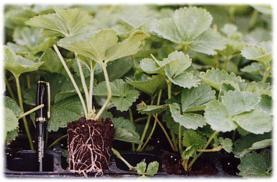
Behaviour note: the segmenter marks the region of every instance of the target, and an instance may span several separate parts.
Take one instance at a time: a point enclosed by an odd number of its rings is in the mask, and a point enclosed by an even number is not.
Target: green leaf
[[[188,146],[190,147],[186,147],[186,149],[182,152],[181,156],[183,160],[188,160],[196,155],[197,149],[193,146]]]
[[[169,63],[165,65],[165,70],[168,75],[170,75],[170,77],[174,77],[179,75],[181,74],[190,67],[192,62],[188,55],[186,55],[182,52],[175,51],[171,53],[170,53],[167,58],[166,58],[162,61]]]
[[[246,73],[258,75],[262,73],[264,71],[264,67],[263,65],[259,63],[254,62],[252,63],[251,64],[246,66],[241,69],[241,71]]]
[[[219,140],[220,145],[222,146],[225,151],[229,153],[232,152],[233,143],[231,139],[229,138],[224,138],[220,137]]]
[[[144,175],[146,170],[146,167],[147,165],[145,161],[140,161],[142,162],[137,163],[135,169],[136,167],[137,174],[142,175]]]
[[[129,120],[122,117],[118,117],[120,118],[113,118],[113,122],[115,130],[114,139],[116,140],[133,143],[140,143],[140,137],[138,133],[136,131],[135,125]]]
[[[207,123],[210,124],[211,128],[216,131],[220,131],[225,132],[234,130],[237,126],[236,125],[232,120],[229,115],[227,110],[223,104],[216,100],[212,100],[214,101],[210,101],[206,106],[205,113],[204,115]]]
[[[252,150],[256,150],[266,148],[272,146],[272,139],[266,139],[259,141],[252,144],[252,146],[248,149]]]
[[[182,115],[180,107],[178,104],[174,103],[175,104],[170,104],[169,106],[171,114],[172,118],[173,116],[174,121],[178,123],[188,129],[197,129],[198,127],[202,127],[206,124],[205,120],[203,116],[199,114],[189,113],[183,113]]]
[[[272,116],[265,112],[261,110],[253,110],[253,111],[234,116],[233,118],[234,122],[235,120],[239,126],[245,130],[252,133],[257,134],[262,134],[266,132],[268,132],[272,130]]]
[[[149,58],[145,58],[140,61],[140,66],[143,71],[149,74],[159,73],[157,72],[159,72],[161,68],[153,59]]]
[[[83,116],[83,112],[81,104],[78,97],[74,96],[74,97],[67,98],[56,103],[52,106],[51,111],[51,116],[48,127],[48,131],[58,131],[59,128],[63,128],[67,127],[67,124],[76,120]]]
[[[112,49],[107,50],[107,56],[106,60],[107,62],[119,59],[120,58],[126,57],[128,56],[135,55],[140,49],[145,38],[146,38],[146,34],[144,32],[140,31],[135,31],[137,32],[133,32],[128,38],[117,44],[112,47],[110,48]]]
[[[228,112],[231,116],[245,112],[253,110],[259,103],[261,99],[260,97],[254,94],[247,92],[232,91],[228,91],[227,94],[226,92],[222,98],[222,104],[224,105]]]
[[[271,42],[263,42],[257,45],[256,44],[254,45],[252,44],[245,46],[241,52],[242,56],[249,60],[253,60],[258,61],[264,63],[266,63],[272,60],[271,51]]]
[[[18,119],[16,115],[11,109],[7,108],[5,108],[5,137],[7,133],[14,130],[18,128]]]
[[[135,80],[127,79],[127,83],[131,85],[137,89],[148,94],[148,95],[152,95],[160,88],[162,88],[163,83],[164,85],[164,80],[162,76],[160,75],[153,75],[152,77],[148,77],[145,79],[139,80]]]
[[[80,9],[74,8],[70,8],[72,9],[55,9],[55,13],[36,16],[28,20],[26,23],[28,25],[58,32],[62,34],[64,36],[68,36],[75,35],[84,31],[85,27],[90,24],[92,20],[92,16],[91,16],[85,11]]]
[[[112,96],[111,103],[115,106],[117,110],[122,111],[127,111],[132,104],[136,101],[139,95],[139,92],[133,88],[121,79],[117,79],[110,83],[111,85],[112,92]],[[106,96],[107,94],[106,86],[106,82],[101,82],[96,86],[94,91],[94,95],[99,96]]]
[[[27,59],[21,56],[16,55],[10,48],[6,47],[4,47],[4,54],[5,54],[4,58],[5,68],[16,76],[18,77],[19,76],[23,73],[27,72],[31,72],[36,70],[40,67],[42,63],[37,63]]]
[[[58,44],[59,46],[69,50],[85,57],[87,57],[95,61],[100,62],[106,59],[106,54],[107,50],[117,44],[118,38],[116,34],[116,32],[111,29],[105,29],[95,32],[91,32],[80,34],[73,36],[64,38],[60,40],[59,40]]]
[[[225,47],[226,42],[223,36],[220,35],[217,31],[213,30],[208,30],[200,36],[194,41],[192,42],[191,46],[191,50],[205,54],[210,55],[214,55],[216,54],[216,50],[223,50]]]
[[[242,176],[247,177],[251,177],[249,176],[255,177],[270,176],[270,172],[272,167],[271,164],[271,154],[268,152],[266,152],[260,153],[253,152],[248,154],[241,158],[241,162],[238,167],[239,171],[240,169],[239,175]]]
[[[233,73],[228,73],[224,70],[214,69],[210,69],[205,72],[201,72],[200,74],[200,78],[207,84],[212,87],[218,90],[221,90],[222,85],[225,83],[231,84],[233,87],[239,89],[240,85],[246,81],[242,80],[239,76],[237,76]]]
[[[73,52],[75,52],[81,55],[89,58],[99,63],[103,61],[107,62],[115,60],[136,54],[139,50],[143,40],[144,40],[146,35],[140,31],[133,32],[129,37],[121,42],[118,42],[118,38],[115,31],[111,29],[103,29],[96,32],[91,32],[61,39],[58,43],[58,45]]]
[[[251,82],[247,83],[247,84],[244,89],[246,91],[251,92],[258,95],[264,95],[271,96],[272,94],[272,89],[270,84],[269,83],[257,82],[253,82],[255,81]]]
[[[19,133],[18,128],[15,129],[6,133],[5,142],[7,145],[9,144],[14,140],[15,140],[18,135],[18,131]]]
[[[270,133],[265,133],[267,134],[257,135],[253,134],[249,134],[238,139],[234,142],[234,148],[233,153],[234,153],[236,157],[240,158],[244,156],[246,154],[251,151],[250,149],[254,143],[257,143],[262,142],[263,144],[263,140],[268,141],[268,138],[272,137]]]
[[[179,75],[172,77],[173,76],[167,73],[169,72],[166,72],[166,75],[170,81],[174,84],[184,88],[190,88],[198,86],[200,83],[200,79],[191,72],[185,72]]]
[[[40,62],[42,62],[40,69],[43,70],[53,73],[61,73],[63,69],[63,67],[56,53],[51,49],[47,49],[41,56],[39,59]]]
[[[269,5],[255,4],[257,5],[251,5],[252,7],[261,13],[267,15],[271,15],[272,13],[272,7]]]
[[[188,147],[192,146],[196,149],[202,149],[205,145],[207,143],[207,139],[203,136],[197,131],[191,130],[185,130],[183,133],[182,145],[186,147]]]
[[[17,27],[14,32],[13,37],[14,41],[19,45],[24,46],[26,46],[31,53],[34,54],[38,53],[39,52],[44,51],[49,48],[54,44],[55,40],[55,38],[53,37],[48,37],[44,35],[41,29],[32,28],[26,27]]]
[[[27,7],[19,8],[14,8],[6,12],[5,13],[5,17],[4,15],[5,21],[5,27],[13,29],[16,27],[20,26],[24,26],[24,23],[30,18],[36,15],[36,14],[31,8]]]
[[[157,175],[157,173],[159,169],[159,163],[156,161],[152,161],[154,162],[150,162],[147,167],[146,174],[148,176],[154,176],[156,173]]]
[[[132,60],[128,58],[123,58],[125,59],[119,59],[110,63],[107,67],[107,71],[109,76],[110,81],[114,81],[113,80],[122,78],[125,75],[132,69],[133,64]],[[119,71],[114,71],[116,70],[121,70]],[[103,74],[103,78],[104,80],[104,76]]]
[[[17,102],[13,99],[7,96],[5,96],[4,99],[5,104],[5,108],[7,108],[13,111],[17,118],[18,117],[23,113],[23,112],[19,106],[18,106]]]
[[[187,110],[194,110],[196,107],[196,109],[203,105],[207,103],[211,100],[215,99],[215,91],[212,90],[209,86],[205,84],[202,84],[197,87],[189,89],[182,89],[181,98],[182,113],[183,112],[185,112]]]
[[[161,112],[162,112],[168,108],[168,105],[164,104],[165,105],[147,105],[143,102],[141,102],[141,103],[137,105],[137,111],[142,114],[157,114]]]
[[[186,8],[181,8],[175,11],[173,15],[169,18],[165,18],[161,19],[153,24],[152,29],[152,31],[161,37],[171,41],[175,43],[181,43],[184,41],[190,41],[196,38],[204,32],[210,27],[212,21],[212,17],[211,16],[206,10],[201,8],[191,7],[190,8],[184,7]]]

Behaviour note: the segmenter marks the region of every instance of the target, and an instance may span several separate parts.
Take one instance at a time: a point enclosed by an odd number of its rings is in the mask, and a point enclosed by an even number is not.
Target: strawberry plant
[[[66,146],[62,147],[67,158],[68,171],[85,175],[103,175],[110,165],[111,153],[120,160],[133,173],[143,176],[153,176],[161,170],[170,174],[185,174],[189,175],[207,173],[207,169],[215,169],[216,162],[207,162],[209,155],[214,155],[227,168],[234,164],[232,175],[247,176],[271,176],[272,120],[272,91],[271,8],[266,6],[214,6],[210,5],[184,6],[94,6],[42,7],[35,5],[22,7],[5,6],[5,40],[4,53],[6,94],[5,92],[5,135],[7,145],[14,142],[22,134],[20,123],[22,119],[29,149],[33,149],[34,125],[32,112],[43,107],[34,105],[34,84],[42,76],[51,84],[51,116],[48,126],[49,136],[56,136],[48,140],[47,147],[53,150],[67,139]],[[146,152],[156,155],[159,159],[128,161],[121,152],[127,151],[139,154]],[[230,156],[231,162],[225,162]]]

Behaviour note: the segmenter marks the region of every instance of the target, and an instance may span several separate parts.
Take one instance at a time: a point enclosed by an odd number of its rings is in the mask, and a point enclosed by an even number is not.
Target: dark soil
[[[184,174],[184,172],[183,168],[181,164],[181,159],[178,153],[174,153],[166,152],[162,155],[162,166],[163,170],[169,174],[176,174],[174,175]]]
[[[67,129],[68,137],[67,143],[68,145],[68,158],[69,170],[72,172],[86,175],[87,174],[103,175],[103,170],[108,168],[110,161],[112,142],[114,131],[113,125],[111,120],[107,119],[102,121],[86,120],[85,118],[80,118],[80,119],[69,124]]]

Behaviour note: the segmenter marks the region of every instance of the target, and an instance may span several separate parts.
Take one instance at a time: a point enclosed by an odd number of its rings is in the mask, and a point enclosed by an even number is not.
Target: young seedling
[[[99,175],[103,174],[103,169],[107,168],[109,162],[112,138],[113,136],[113,125],[111,120],[108,119],[104,120],[100,117],[107,107],[112,97],[112,92],[107,67],[108,63],[118,59],[136,54],[139,50],[146,36],[144,32],[138,31],[133,32],[124,40],[119,42],[118,37],[115,31],[111,29],[104,29],[96,31],[82,31],[87,28],[87,24],[91,21],[91,16],[85,12],[78,9],[70,9],[64,10],[60,9],[56,9],[54,14],[43,15],[35,17],[29,20],[27,24],[58,32],[64,37],[57,42],[53,47],[69,77],[81,101],[85,117],[78,120],[78,122],[74,122],[68,125],[68,158],[70,171],[82,174],[87,173],[95,173]],[[93,95],[94,75],[94,71],[97,63],[102,69],[106,83],[107,97],[105,102],[97,113],[93,106],[92,99]],[[57,46],[57,45],[74,53],[78,66],[81,81],[84,93],[84,98],[77,85],[75,79],[72,74]],[[90,72],[90,80],[88,85],[86,82],[83,71],[85,65]],[[76,25],[74,20],[77,19],[83,20]]]

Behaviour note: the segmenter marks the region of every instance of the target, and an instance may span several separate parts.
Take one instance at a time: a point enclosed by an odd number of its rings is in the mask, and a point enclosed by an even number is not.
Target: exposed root
[[[111,121],[107,120],[104,122],[98,122],[81,118],[80,121],[69,124],[68,129],[68,156],[69,170],[74,173],[82,174],[86,177],[86,174],[93,174],[96,176],[103,176],[103,170],[107,168],[109,164],[111,153],[111,148],[113,132],[113,126]]]

